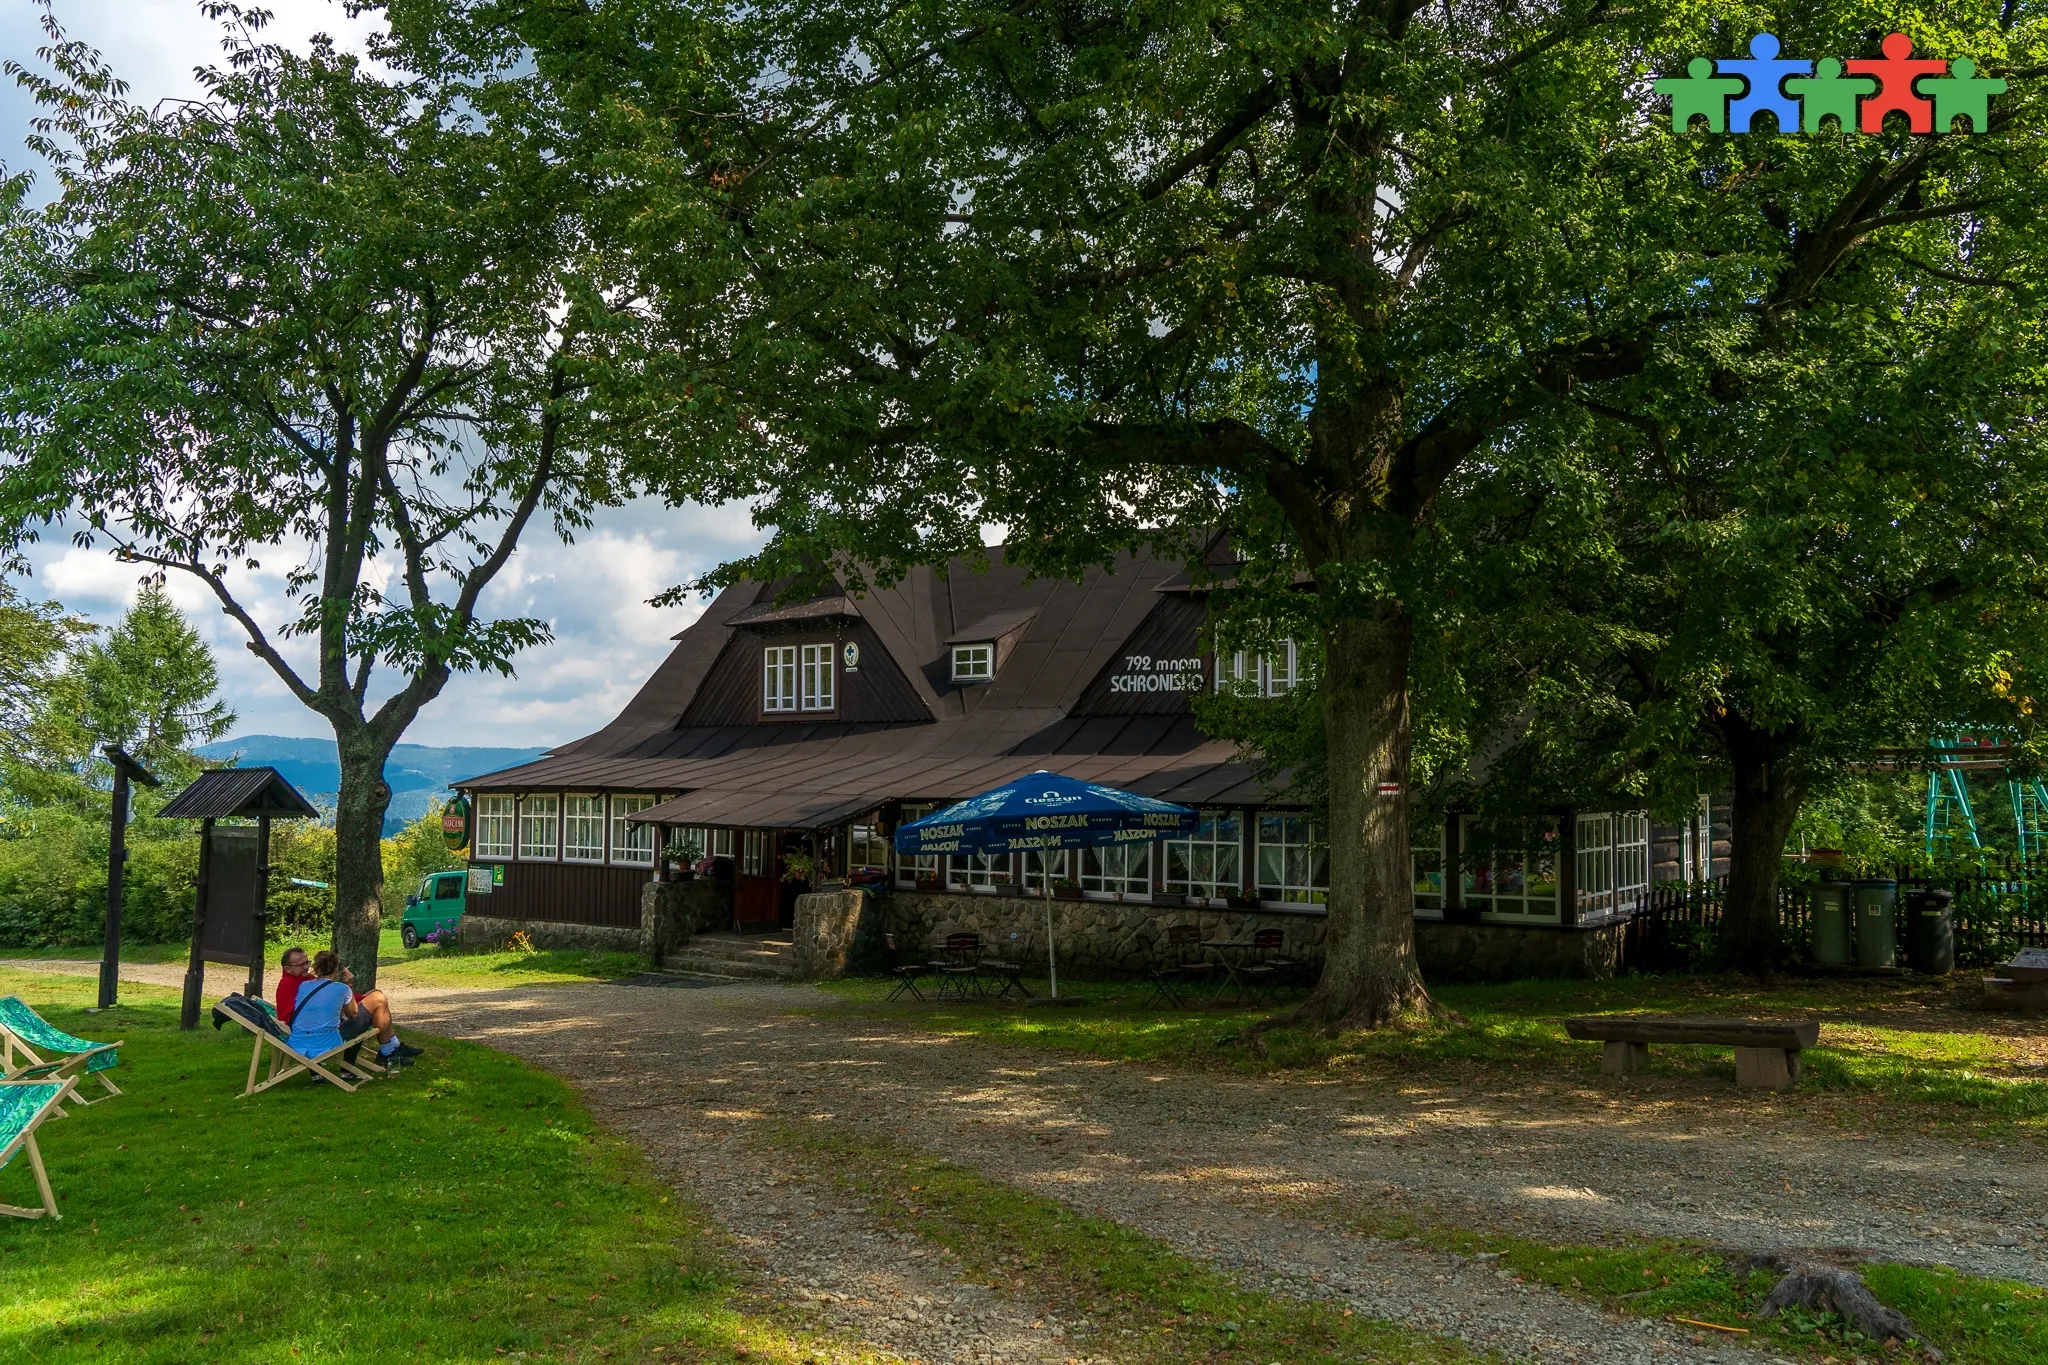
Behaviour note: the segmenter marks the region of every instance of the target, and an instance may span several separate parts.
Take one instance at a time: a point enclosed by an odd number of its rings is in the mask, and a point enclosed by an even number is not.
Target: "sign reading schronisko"
[[[1125,657],[1123,671],[1110,675],[1109,684],[1112,693],[1201,692],[1205,681],[1203,661],[1200,657],[1157,659],[1143,655],[1129,655]]]

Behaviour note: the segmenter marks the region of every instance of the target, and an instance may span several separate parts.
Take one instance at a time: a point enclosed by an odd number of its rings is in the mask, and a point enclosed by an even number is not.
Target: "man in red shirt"
[[[386,1065],[407,1062],[423,1053],[422,1049],[397,1040],[387,997],[382,991],[355,992],[352,983],[352,974],[344,966],[340,980],[349,987],[359,1008],[354,1018],[364,1022],[353,1025],[362,1032],[375,1030],[378,1041],[378,1059]],[[289,1025],[300,987],[313,979],[309,957],[302,947],[292,946],[282,955],[275,997],[276,1014],[280,1022]],[[352,1048],[348,1056],[356,1055]]]

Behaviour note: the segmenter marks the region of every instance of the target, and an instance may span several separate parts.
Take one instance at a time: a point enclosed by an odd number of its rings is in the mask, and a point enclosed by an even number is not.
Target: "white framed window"
[[[1201,810],[1198,826],[1189,839],[1164,842],[1164,887],[1166,891],[1207,898],[1241,895],[1242,816],[1235,811]]]
[[[1575,825],[1576,904],[1581,915],[1599,915],[1613,911],[1622,902],[1618,895],[1618,875],[1623,869],[1619,864],[1633,861],[1622,856],[1620,845],[1626,822],[1632,819],[1640,826],[1641,818],[1607,812],[1577,815]],[[1643,862],[1647,865],[1646,847]]]
[[[1024,885],[1042,894],[1045,889],[1045,880],[1048,870],[1055,887],[1078,885],[1076,862],[1078,854],[1073,850],[1053,850],[1046,852],[1031,851],[1021,855]]]
[[[850,826],[847,856],[847,869],[849,873],[866,870],[886,870],[889,865],[890,841],[881,833],[878,825],[871,823],[855,823]]]
[[[941,872],[939,855],[912,856],[898,856],[897,863],[897,880],[900,885],[913,885],[919,877],[938,878]],[[908,824],[930,813],[937,807],[931,804],[906,804],[901,808],[900,819],[903,824]]]
[[[1680,849],[1680,878],[1688,883],[1710,880],[1713,875],[1713,809],[1710,797],[1701,794],[1691,817],[1681,826]]]
[[[611,861],[616,864],[649,866],[653,864],[654,826],[629,821],[628,817],[651,808],[657,802],[652,795],[613,795],[611,799]]]
[[[1289,638],[1271,652],[1241,651],[1218,652],[1216,690],[1250,696],[1275,697],[1291,692],[1299,680],[1297,648]]]
[[[1080,882],[1084,891],[1113,892],[1131,895],[1149,895],[1151,890],[1150,842],[1082,848]]]
[[[947,854],[947,882],[950,887],[985,888],[1008,883],[1010,879],[1010,861],[1008,855],[977,854]]]
[[[702,827],[675,827],[670,829],[668,846],[672,857],[681,858],[688,850],[695,849],[694,858],[711,857],[731,858],[733,854],[733,833],[731,829],[718,829]]]
[[[1472,816],[1460,816],[1460,892],[1463,906],[1491,915],[1556,920],[1558,913],[1557,829],[1553,821],[1488,821]]]
[[[952,650],[952,681],[957,682],[971,682],[990,681],[993,676],[993,657],[995,650],[994,643],[984,643],[956,644]]]
[[[801,646],[801,710],[806,711],[830,711],[835,709],[835,646],[828,644]]]
[[[769,831],[755,829],[744,830],[740,871],[743,875],[761,877],[774,875],[769,866],[769,860],[772,838]]]
[[[1648,819],[1640,812],[1600,812],[1578,815],[1576,822],[1577,845],[1574,864],[1577,875],[1577,905],[1582,915],[1597,915],[1636,906],[1649,889]]]
[[[1445,822],[1441,819],[1411,820],[1410,841],[1414,908],[1418,910],[1441,910],[1444,906],[1446,875]]]
[[[1288,904],[1326,904],[1328,885],[1327,850],[1322,831],[1305,813],[1261,812],[1257,818],[1256,833],[1257,892],[1261,899]]]
[[[770,646],[763,650],[763,672],[762,711],[771,713],[796,711],[797,707],[797,650],[795,646]]]
[[[559,831],[560,797],[551,794],[528,794],[519,801],[519,859],[553,861],[556,857]]]
[[[1638,905],[1649,889],[1648,821],[1641,812],[1621,812],[1614,816],[1615,842],[1615,890],[1617,907],[1626,908]]]
[[[563,857],[565,861],[601,862],[605,855],[605,798],[598,794],[571,794],[566,797],[563,825]]]
[[[476,798],[475,830],[472,852],[476,859],[511,859],[514,854],[514,844],[516,797],[508,795],[484,795]]]

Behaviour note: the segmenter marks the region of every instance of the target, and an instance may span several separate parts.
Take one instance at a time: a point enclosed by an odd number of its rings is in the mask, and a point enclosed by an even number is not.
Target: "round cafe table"
[[[1203,941],[1205,952],[1212,953],[1222,970],[1222,976],[1210,997],[1212,1002],[1222,998],[1227,990],[1239,1003],[1248,998],[1240,973],[1258,944],[1249,939],[1217,939]]]

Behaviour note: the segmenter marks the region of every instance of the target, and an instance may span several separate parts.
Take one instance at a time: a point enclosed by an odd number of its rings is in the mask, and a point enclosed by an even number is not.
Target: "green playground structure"
[[[1960,841],[1966,841],[1970,852],[1981,853],[1986,846],[1965,777],[1970,769],[1995,768],[2001,770],[2014,824],[2015,852],[2020,866],[2030,866],[2035,858],[2048,854],[2048,789],[2039,777],[2015,777],[2005,759],[2019,737],[2007,727],[1946,727],[1936,731],[1929,741],[1935,760],[1928,773],[1924,834],[1926,854],[1932,859],[1961,852]]]

